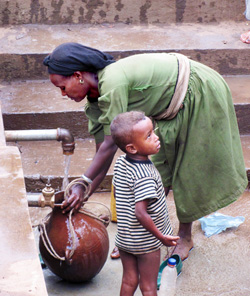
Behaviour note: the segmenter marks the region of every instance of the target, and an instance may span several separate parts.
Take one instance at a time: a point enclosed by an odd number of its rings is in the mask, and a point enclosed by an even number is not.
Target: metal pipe
[[[28,195],[27,198],[28,202],[28,206],[31,207],[41,207],[41,200],[40,202],[41,197],[40,196],[36,196]]]
[[[57,131],[57,141],[62,141],[63,154],[68,155],[70,155],[74,153],[75,145],[74,138],[72,134],[71,134],[69,130],[61,128],[58,128]]]
[[[7,142],[20,141],[36,141],[55,140],[60,141],[62,142],[63,154],[68,155],[70,155],[74,153],[75,145],[74,138],[72,134],[71,134],[69,130],[61,128],[56,128],[58,129],[53,129],[31,130],[13,130],[5,131],[5,138]]]

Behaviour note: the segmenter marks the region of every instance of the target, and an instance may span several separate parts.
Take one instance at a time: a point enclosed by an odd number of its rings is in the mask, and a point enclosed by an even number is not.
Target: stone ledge
[[[48,78],[47,69],[42,64],[43,58],[57,46],[64,42],[78,42],[110,53],[117,59],[134,54],[150,52],[179,52],[184,54],[213,68],[223,75],[237,75],[250,74],[249,46],[241,42],[239,38],[241,33],[248,30],[247,22],[224,22],[219,24],[199,24],[161,25],[142,25],[138,26],[119,24],[108,26],[95,25],[91,26],[81,25],[55,25],[51,26],[43,25],[27,25],[7,27],[0,28],[0,40],[1,44],[0,51],[1,58],[0,63],[1,68],[6,70],[0,72],[0,79],[4,80],[21,79],[39,79]]]
[[[89,138],[88,127],[88,122],[84,110],[84,106],[87,100],[78,103],[61,96],[59,89],[52,85],[49,80],[29,80],[27,81],[18,81],[6,83],[0,83],[0,100],[2,104],[3,119],[5,128],[7,130],[38,129],[54,129],[59,127],[69,129],[75,138]],[[250,114],[250,75],[243,75],[239,76],[224,76],[231,90],[237,116],[239,128],[241,134],[249,134],[250,128],[249,120]]]

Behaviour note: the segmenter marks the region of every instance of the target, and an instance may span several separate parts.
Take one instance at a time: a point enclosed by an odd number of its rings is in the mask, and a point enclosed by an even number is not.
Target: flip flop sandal
[[[183,262],[189,258],[189,256],[184,259],[181,261]],[[189,251],[189,254],[194,248],[193,246]]]
[[[240,40],[244,43],[250,44],[250,32],[246,32],[246,33],[241,34]]]
[[[163,269],[167,266],[167,262],[169,258],[174,258],[176,260],[176,264],[177,276],[179,276],[182,270],[182,265],[183,267],[182,261],[179,255],[177,254],[175,254],[173,255],[167,259],[162,262],[159,269],[157,281],[157,290],[159,290],[161,284],[161,280]]]
[[[250,37],[248,37],[245,41],[246,44],[250,44]]]

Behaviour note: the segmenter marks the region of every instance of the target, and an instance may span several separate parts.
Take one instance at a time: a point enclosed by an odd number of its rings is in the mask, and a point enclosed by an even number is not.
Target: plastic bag
[[[204,232],[206,237],[209,237],[215,234],[219,234],[220,233],[228,228],[236,228],[241,224],[243,223],[245,219],[243,216],[233,217],[225,215],[219,213],[215,213],[205,217],[199,219],[199,220],[201,224],[201,227]]]
[[[250,20],[250,0],[245,0],[246,5],[246,9],[244,13],[247,20]]]

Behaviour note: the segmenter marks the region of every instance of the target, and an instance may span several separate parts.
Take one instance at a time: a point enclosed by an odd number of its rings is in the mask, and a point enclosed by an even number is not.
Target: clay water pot
[[[109,249],[109,240],[107,231],[104,224],[96,219],[82,213],[77,213],[70,216],[69,214],[63,214],[60,207],[54,207],[51,215],[48,220],[44,223],[43,227],[46,230],[47,236],[40,233],[39,247],[41,255],[45,263],[50,270],[61,278],[70,282],[75,282],[77,283],[84,282],[89,280],[99,273],[106,261]],[[64,192],[60,192],[55,195],[55,203],[61,203],[64,198]],[[64,258],[64,260],[54,258],[54,254],[58,255],[59,258]],[[72,233],[72,225],[73,227],[73,236]]]

